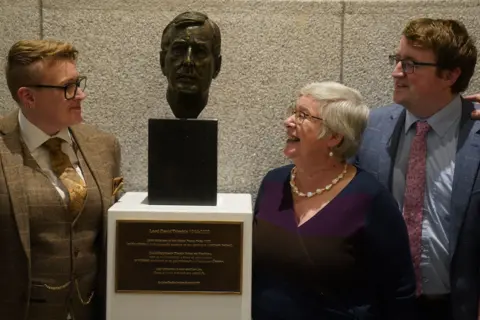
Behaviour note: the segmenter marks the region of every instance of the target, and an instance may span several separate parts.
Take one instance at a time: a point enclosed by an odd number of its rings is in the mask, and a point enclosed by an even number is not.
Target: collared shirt
[[[393,174],[392,192],[402,211],[410,147],[416,130],[414,125],[416,121],[421,120],[427,121],[431,127],[427,137],[426,184],[423,214],[422,235],[422,253],[420,266],[422,275],[422,290],[424,294],[442,294],[450,292],[450,284],[449,277],[450,261],[449,242],[451,237],[456,235],[449,234],[451,217],[451,197],[455,164],[455,160],[462,104],[460,96],[456,96],[448,105],[432,116],[426,119],[420,119],[407,111],[405,122],[405,129],[404,134],[400,136]]]
[[[73,147],[73,140],[68,129],[64,129],[53,136],[50,136],[30,122],[23,114],[20,109],[18,118],[19,122],[21,136],[32,156],[35,159],[39,166],[49,178],[63,199],[68,203],[68,194],[65,188],[59,179],[51,169],[49,152],[45,146],[42,146],[44,142],[54,137],[58,137],[65,141],[61,146],[63,152],[67,154],[72,164],[81,177],[83,177],[76,154]]]

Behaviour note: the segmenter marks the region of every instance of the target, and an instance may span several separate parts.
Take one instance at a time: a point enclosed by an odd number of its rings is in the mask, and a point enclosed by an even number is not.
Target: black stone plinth
[[[215,206],[217,202],[217,153],[218,125],[217,120],[189,119],[149,119],[148,126],[148,203],[162,205],[202,205]]]

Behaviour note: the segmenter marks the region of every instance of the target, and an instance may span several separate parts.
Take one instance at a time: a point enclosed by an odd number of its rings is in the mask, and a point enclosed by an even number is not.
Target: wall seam
[[[39,2],[39,12],[40,28],[40,39],[43,39],[44,37],[44,33],[43,26],[44,22],[43,11],[43,0],[38,0]]]
[[[342,8],[341,9],[340,34],[340,74],[339,79],[340,77],[340,83],[343,83],[344,77],[344,41],[345,23],[345,19],[346,5],[345,0],[342,0],[341,3]]]

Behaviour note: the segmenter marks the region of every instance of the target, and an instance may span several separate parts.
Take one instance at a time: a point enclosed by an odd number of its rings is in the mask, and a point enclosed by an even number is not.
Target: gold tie
[[[43,145],[49,150],[50,154],[51,167],[53,171],[67,189],[69,194],[69,203],[68,207],[71,214],[75,216],[82,210],[86,195],[86,187],[85,183],[73,166],[67,154],[64,153],[61,149],[61,144],[64,140],[58,137],[47,140]]]

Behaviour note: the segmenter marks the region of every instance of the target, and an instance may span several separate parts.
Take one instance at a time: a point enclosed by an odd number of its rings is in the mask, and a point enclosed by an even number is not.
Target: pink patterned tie
[[[415,271],[416,279],[416,293],[420,296],[422,283],[420,266],[421,254],[421,241],[422,231],[423,209],[426,179],[426,153],[427,149],[426,136],[431,127],[427,122],[416,122],[416,134],[412,142],[410,152],[407,172],[405,189],[403,213],[409,233],[410,245]]]

